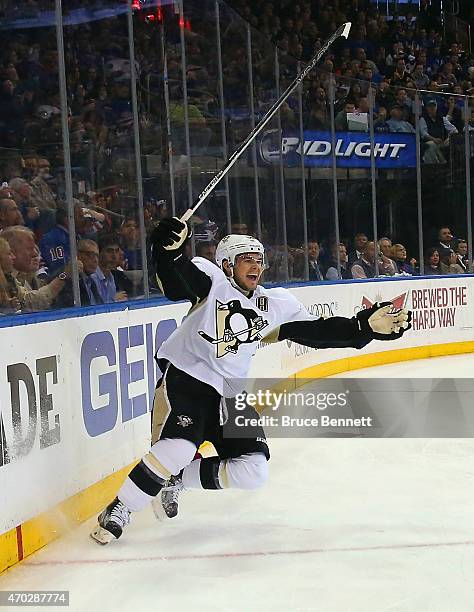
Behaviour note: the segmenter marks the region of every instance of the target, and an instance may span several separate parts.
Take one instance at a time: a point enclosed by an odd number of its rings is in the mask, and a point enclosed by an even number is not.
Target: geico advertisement
[[[0,368],[0,532],[5,531],[126,465],[141,455],[149,442],[149,413],[152,408],[154,389],[160,373],[154,358],[155,352],[174,330],[185,315],[187,308],[185,304],[111,313],[2,329],[2,350]]]

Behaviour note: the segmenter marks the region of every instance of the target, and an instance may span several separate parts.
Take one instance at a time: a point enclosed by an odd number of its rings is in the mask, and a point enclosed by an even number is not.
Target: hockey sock
[[[226,488],[236,488],[249,490],[258,488],[264,484],[268,477],[268,467],[266,458],[263,453],[251,453],[222,461],[219,457],[211,457],[193,461],[184,469],[182,477],[183,487],[187,489],[194,488],[216,490]]]
[[[223,487],[219,480],[219,471],[225,463],[218,457],[204,458],[196,459],[183,469],[182,482],[184,489],[222,489]]]
[[[184,466],[188,465],[194,456],[197,448],[192,442],[182,439],[164,439],[156,442],[152,447],[150,451],[133,469],[119,491],[117,496],[131,511],[138,511],[144,509],[159,492],[172,474],[178,474]]]

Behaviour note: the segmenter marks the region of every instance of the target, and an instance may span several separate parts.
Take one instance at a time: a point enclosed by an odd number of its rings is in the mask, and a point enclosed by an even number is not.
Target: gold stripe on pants
[[[162,383],[155,391],[153,407],[151,439],[152,445],[158,441],[161,435],[165,423],[171,411],[171,407],[167,396],[166,387],[166,373],[162,382]]]

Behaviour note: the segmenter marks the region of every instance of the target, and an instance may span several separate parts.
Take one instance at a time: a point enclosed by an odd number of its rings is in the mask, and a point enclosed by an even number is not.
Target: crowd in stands
[[[31,200],[31,183],[22,178],[13,178],[10,183],[4,183],[0,190],[0,311],[4,314],[21,311],[26,312],[73,306],[74,302],[72,283],[73,266],[71,261],[68,211],[62,203],[55,201],[54,207],[40,208],[37,200]],[[81,305],[93,305],[125,300],[143,295],[143,281],[142,258],[138,219],[131,216],[125,217],[118,223],[114,217],[100,213],[86,207],[83,202],[75,200],[74,216]],[[157,214],[155,204],[147,203],[148,217],[152,225]],[[18,187],[23,194],[19,196]]]
[[[233,4],[252,24],[276,43],[281,50],[280,62],[290,75],[295,72],[295,58],[308,61],[320,48],[323,41],[343,23],[349,21],[353,23],[351,36],[337,53],[327,53],[321,71],[315,71],[307,78],[304,114],[305,129],[328,129],[330,125],[329,83],[332,73],[336,91],[334,104],[336,130],[367,130],[368,120],[352,127],[349,118],[354,113],[367,115],[369,111],[369,89],[373,92],[374,105],[373,112],[375,132],[415,132],[415,91],[421,89],[420,128],[423,161],[427,164],[446,163],[451,136],[465,129],[463,96],[474,94],[474,55],[457,42],[444,40],[440,13],[429,0],[422,0],[419,8],[408,5],[404,13],[386,14],[386,6],[378,12],[377,4],[368,0],[333,0],[326,2],[303,0],[296,2],[270,2],[266,0],[233,0]],[[283,121],[287,127],[297,127],[295,105],[286,107]],[[471,111],[467,118],[470,130],[474,130],[474,108],[471,103]]]
[[[268,267],[263,280],[271,282],[282,278],[283,259],[287,262],[289,278],[293,280],[304,280],[307,267],[309,281],[330,281],[344,279],[364,279],[379,276],[416,276],[421,274],[419,263],[415,257],[408,258],[407,249],[402,243],[393,243],[391,238],[385,236],[378,239],[376,245],[364,232],[356,233],[352,241],[346,240],[341,243],[324,241],[323,247],[313,236],[309,238],[306,246],[287,248],[266,244],[266,262]],[[469,264],[467,241],[462,238],[454,237],[449,227],[440,227],[434,245],[426,250],[424,260],[424,275],[450,275],[470,273],[472,268]],[[209,237],[196,243],[196,255],[203,257],[215,263],[215,254],[217,242]],[[235,234],[255,235],[247,224],[233,223],[230,231]]]
[[[73,306],[72,272],[77,265],[81,303],[89,306],[143,296],[143,263],[150,253],[142,251],[136,191],[133,122],[126,18],[114,16],[67,28],[65,40],[70,145],[75,197],[73,215],[76,237],[77,260],[72,266],[69,235],[71,215],[65,204],[64,167],[55,27],[3,29],[0,53],[0,193],[0,313],[5,314]],[[464,131],[463,96],[474,94],[474,56],[456,42],[444,40],[438,15],[431,11],[429,1],[422,0],[420,10],[390,17],[368,0],[297,1],[235,0],[231,3],[263,36],[280,47],[281,87],[295,75],[297,60],[309,59],[338,25],[349,20],[355,25],[348,43],[325,57],[324,65],[305,81],[304,124],[307,129],[327,129],[330,125],[329,83],[336,83],[334,107],[336,130],[352,130],[351,115],[370,113],[368,93],[372,89],[375,102],[374,123],[376,132],[415,132],[414,90],[424,90],[419,126],[424,164],[444,164],[449,156],[450,136]],[[365,233],[338,244],[323,236],[310,239],[307,245],[278,246],[269,239],[274,227],[262,227],[268,255],[267,282],[279,282],[287,273],[290,279],[303,280],[308,270],[310,280],[321,281],[342,278],[369,278],[376,275],[420,274],[420,266],[402,244],[383,236],[376,246]],[[213,21],[197,9],[192,15],[201,28],[185,29],[188,70],[188,117],[192,154],[204,155],[221,139]],[[135,44],[139,82],[140,131],[143,154],[163,153],[163,97],[150,97],[152,77],[163,72],[156,28],[137,18]],[[224,88],[230,149],[248,133],[248,122],[238,123],[238,108],[248,110],[245,29],[223,28]],[[170,87],[170,114],[174,155],[186,158],[179,41],[168,28],[168,72]],[[452,236],[449,228],[441,228],[437,243],[426,253],[425,274],[455,274],[469,272],[466,241]],[[253,57],[257,119],[275,99],[273,64],[256,44]],[[225,231],[208,218],[195,218],[195,253],[213,261],[217,241]],[[155,189],[145,189],[144,223],[147,236],[156,221],[172,212]],[[39,15],[48,3],[34,1],[23,3],[2,2],[3,17]],[[281,112],[282,127],[298,127],[298,110],[292,98]],[[233,223],[233,233],[256,233],[247,223]],[[71,3],[70,9],[87,7],[99,10],[103,2]],[[474,130],[474,109],[470,109],[469,128]]]

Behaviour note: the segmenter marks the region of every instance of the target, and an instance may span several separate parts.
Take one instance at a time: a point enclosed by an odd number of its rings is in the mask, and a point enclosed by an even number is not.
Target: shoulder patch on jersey
[[[235,299],[225,303],[216,300],[215,315],[216,319],[216,338],[213,338],[203,331],[198,331],[199,335],[208,342],[216,346],[216,357],[219,358],[229,354],[236,354],[241,344],[257,342],[263,339],[259,332],[268,326],[268,321],[253,309],[243,307],[239,299]]]
[[[268,312],[268,297],[266,296],[260,296],[256,298],[256,305],[258,309],[264,312]]]

